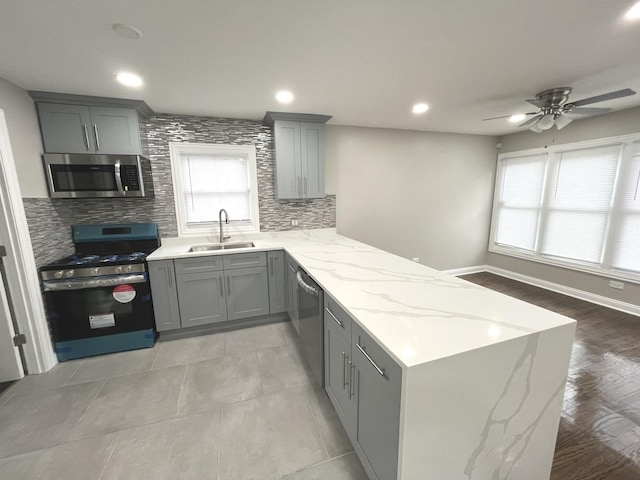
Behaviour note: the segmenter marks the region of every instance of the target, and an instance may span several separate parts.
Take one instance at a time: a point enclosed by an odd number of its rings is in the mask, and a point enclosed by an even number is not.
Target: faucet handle
[[[232,237],[230,236],[223,236],[223,238],[222,236],[223,240],[229,239]]]

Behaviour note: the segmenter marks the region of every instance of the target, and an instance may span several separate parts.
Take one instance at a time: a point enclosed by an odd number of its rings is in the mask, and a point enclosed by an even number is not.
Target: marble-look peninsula
[[[233,236],[232,240],[252,240],[256,246],[251,251],[285,249],[352,317],[402,368],[398,479],[405,480],[507,480],[548,480],[550,473],[575,325],[571,319],[473,284],[381,250],[336,234],[335,229],[320,229]],[[212,238],[168,238],[147,260],[171,259],[204,255],[228,254],[233,252],[188,253],[190,245],[216,241]]]

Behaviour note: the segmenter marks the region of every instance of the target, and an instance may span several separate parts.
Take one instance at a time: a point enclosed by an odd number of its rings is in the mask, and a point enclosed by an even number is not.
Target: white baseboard
[[[640,316],[640,306],[613,299],[600,295],[544,280],[489,265],[482,265],[449,270],[443,272],[456,276],[465,275],[474,273],[487,272],[545,289],[609,308],[634,315]]]
[[[442,272],[455,276],[465,275],[477,273],[486,272],[488,267],[487,265],[479,265],[475,266],[467,267],[445,270]]]

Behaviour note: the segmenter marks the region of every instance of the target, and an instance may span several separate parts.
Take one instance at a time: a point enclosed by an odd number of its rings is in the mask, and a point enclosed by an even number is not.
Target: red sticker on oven
[[[123,285],[119,285],[114,288],[112,294],[115,300],[120,303],[128,303],[132,301],[136,295],[136,291],[131,285],[125,284]]]

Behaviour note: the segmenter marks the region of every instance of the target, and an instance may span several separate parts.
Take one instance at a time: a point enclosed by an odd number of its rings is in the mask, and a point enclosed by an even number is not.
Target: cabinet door
[[[301,160],[303,179],[303,198],[322,198],[325,196],[324,163],[324,125],[316,123],[301,123]]]
[[[324,324],[324,351],[325,373],[325,389],[348,435],[353,441],[355,437],[356,415],[354,396],[355,396],[355,387],[352,382],[354,378],[352,364],[350,339],[346,339],[336,323],[325,315]]]
[[[361,343],[358,339],[359,336],[354,328],[353,333],[353,360],[355,368],[357,422],[356,427],[356,451],[360,454],[363,465],[371,477],[381,480],[397,478],[400,411],[400,367],[389,359],[385,354],[381,354],[369,343],[370,348],[363,348],[369,357],[368,359],[357,346]],[[377,370],[376,366],[382,370],[383,375]]]
[[[274,124],[274,135],[276,155],[276,182],[277,198],[282,199],[296,199],[301,198],[301,193],[303,180],[301,168],[301,151],[300,122],[282,121],[276,121]]]
[[[222,271],[216,272],[193,273],[176,276],[177,282],[180,315],[182,327],[188,327],[214,323],[227,320],[227,313],[223,283],[224,276]]]
[[[298,285],[296,277],[297,269],[297,264],[288,256],[287,267],[287,307],[289,316],[294,327],[299,334],[298,296]]]
[[[157,332],[176,329],[181,327],[176,285],[176,282],[172,260],[148,261],[148,270],[151,287],[154,310],[156,328]]]
[[[269,308],[268,277],[266,267],[256,267],[252,268],[240,269],[225,271],[224,274],[226,285],[228,319],[233,320],[269,314]]]
[[[269,286],[269,298],[270,312],[271,314],[286,312],[287,310],[286,299],[285,274],[285,256],[283,251],[276,251],[272,252],[268,252]]]
[[[133,109],[109,107],[90,107],[91,118],[92,122],[92,134],[96,143],[96,152],[102,154],[122,154],[141,155],[141,149],[137,111]]]
[[[44,103],[38,103],[37,107],[45,153],[95,153],[95,146],[93,138],[89,107],[85,106]]]

